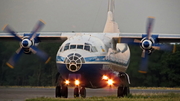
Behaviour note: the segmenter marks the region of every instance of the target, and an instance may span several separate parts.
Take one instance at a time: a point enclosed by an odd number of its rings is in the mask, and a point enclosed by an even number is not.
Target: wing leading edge
[[[135,42],[134,41],[134,39],[138,39],[141,40],[145,34],[146,33],[82,33],[85,34],[94,34],[92,35],[98,34],[95,36],[97,36],[101,34],[105,34],[112,38],[113,39],[118,42],[119,39],[121,43],[129,43],[129,41]],[[68,37],[71,37],[78,34],[79,33],[70,33],[54,32],[39,32],[41,33],[37,34],[41,41],[47,41],[52,42],[50,41],[55,42],[53,41],[57,42],[57,41],[59,42],[64,41],[68,39]],[[155,33],[151,35],[156,36],[157,36],[157,39],[159,43],[179,43],[180,41],[180,34],[165,34]],[[15,40],[13,36],[7,33],[0,33],[0,40],[3,41]],[[25,36],[29,34],[29,32],[23,32],[19,33],[16,33],[20,36],[19,37],[23,38]]]
[[[63,42],[69,37],[74,35],[74,33],[68,33],[64,34],[60,32],[41,32],[37,33],[37,34],[40,41],[56,42]],[[0,33],[0,41],[8,41],[6,40],[10,41],[14,41],[15,39],[13,38],[15,37],[7,33]],[[22,32],[20,33],[16,33],[18,34],[20,38],[22,38],[30,35],[30,32]]]
[[[120,32],[119,37],[114,37],[112,38],[118,42],[119,39],[121,43],[129,43],[134,42],[135,39],[141,40],[146,34],[144,33],[121,33]],[[158,38],[156,39],[158,43],[179,43],[180,41],[180,34],[165,34],[155,33],[151,35],[153,36],[151,37],[154,37]]]

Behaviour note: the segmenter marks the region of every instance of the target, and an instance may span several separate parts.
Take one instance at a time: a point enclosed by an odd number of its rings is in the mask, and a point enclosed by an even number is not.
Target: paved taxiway
[[[41,88],[27,87],[0,87],[0,101],[24,101],[26,99],[40,97],[55,97],[55,88],[43,88],[39,87]],[[117,90],[115,89],[117,88],[105,88],[101,89],[86,89],[87,91],[87,97],[97,96],[101,96],[116,95]],[[172,90],[162,89],[158,90],[150,89],[131,89],[130,91],[132,94],[137,93],[167,93],[172,92],[176,93],[180,93],[180,90]],[[68,90],[69,92],[69,96],[67,97],[72,98],[73,96],[73,88],[69,88]]]

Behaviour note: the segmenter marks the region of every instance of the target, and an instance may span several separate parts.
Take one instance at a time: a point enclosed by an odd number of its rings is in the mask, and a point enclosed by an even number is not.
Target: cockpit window
[[[76,47],[76,45],[70,45],[70,49],[75,49]]]
[[[61,46],[60,51],[61,53],[63,48]]]
[[[97,50],[95,46],[92,46],[91,49],[92,52],[97,52]]]
[[[77,49],[83,49],[83,45],[77,45]]]
[[[90,51],[90,46],[85,46],[84,49],[88,51]]]
[[[77,45],[79,44],[75,45],[77,44],[71,44],[70,46],[70,43],[68,43],[64,46],[64,50],[63,50],[63,46],[60,50],[60,53],[62,51],[65,51],[69,49],[80,49],[92,52],[98,52],[95,46],[91,46],[93,45],[88,43],[82,44]]]
[[[71,43],[67,43],[64,48],[64,51],[69,49],[69,44]]]

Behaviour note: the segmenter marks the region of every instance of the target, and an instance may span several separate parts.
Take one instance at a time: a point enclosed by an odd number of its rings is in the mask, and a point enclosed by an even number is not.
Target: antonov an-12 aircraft
[[[15,64],[19,58],[22,53],[29,54],[33,53],[40,57],[47,63],[51,58],[44,52],[38,49],[37,46],[40,41],[58,41],[63,43],[57,52],[56,60],[57,68],[58,72],[56,78],[56,87],[55,96],[68,98],[68,86],[74,86],[74,97],[86,97],[86,88],[100,88],[108,86],[117,86],[117,96],[120,97],[124,96],[130,93],[129,87],[130,81],[129,77],[126,71],[130,62],[130,50],[127,44],[136,44],[141,46],[142,52],[142,59],[139,72],[143,73],[147,73],[147,67],[148,56],[155,50],[171,50],[172,46],[164,44],[165,43],[179,42],[180,38],[180,35],[176,34],[151,34],[154,21],[154,17],[148,17],[146,33],[120,33],[118,26],[114,19],[114,0],[109,0],[107,19],[105,27],[103,33],[72,33],[50,32],[39,32],[45,24],[45,22],[41,20],[38,22],[36,26],[31,33],[17,33],[8,25],[4,26],[3,29],[6,33],[0,33],[0,40],[10,40],[17,39],[20,43],[20,48],[16,52],[9,60],[6,64],[11,68],[14,68]]]

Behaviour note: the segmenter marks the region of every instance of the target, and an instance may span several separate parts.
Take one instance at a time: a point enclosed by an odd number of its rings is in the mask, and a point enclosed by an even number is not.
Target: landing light
[[[108,85],[113,85],[114,81],[111,79],[110,79],[107,81]]]
[[[65,83],[67,85],[69,85],[70,81],[69,83],[69,80],[66,80]]]
[[[75,80],[75,85],[79,85],[80,83],[80,81],[79,80]]]
[[[108,80],[108,77],[105,75],[103,75],[102,79],[104,80]]]

